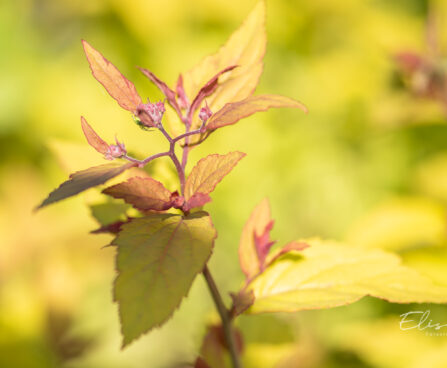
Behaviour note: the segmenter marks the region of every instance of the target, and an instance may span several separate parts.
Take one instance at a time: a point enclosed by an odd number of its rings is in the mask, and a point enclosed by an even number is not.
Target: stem
[[[207,266],[206,264],[203,270],[203,273],[214,302],[221,319],[225,337],[226,342],[231,358],[232,364],[234,368],[242,368],[239,358],[231,326],[231,321],[229,313],[224,304],[220,294]]]

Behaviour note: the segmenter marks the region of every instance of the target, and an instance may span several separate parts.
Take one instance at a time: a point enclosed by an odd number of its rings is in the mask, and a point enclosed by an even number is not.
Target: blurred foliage
[[[115,368],[166,367],[194,360],[208,325],[217,319],[203,280],[197,280],[183,305],[170,322],[121,352],[116,307],[112,302],[111,283],[114,277],[114,249],[100,247],[110,241],[110,236],[87,234],[98,226],[85,203],[97,205],[102,197],[94,190],[34,215],[30,210],[69,173],[103,161],[82,138],[79,116],[84,115],[103,138],[111,141],[116,133],[133,155],[141,156],[164,149],[165,143],[156,132],[142,132],[91,76],[79,40],[85,38],[104,53],[137,87],[142,96],[159,99],[162,95],[134,68],[135,64],[149,69],[172,85],[181,71],[185,71],[224,42],[257,1],[153,0],[9,0],[0,2],[0,82],[0,367],[96,367]],[[212,135],[206,143],[191,152],[191,163],[207,153],[247,152],[247,158],[218,188],[208,209],[220,234],[210,266],[224,294],[237,288],[243,279],[237,260],[237,245],[242,226],[255,204],[268,194],[277,223],[273,235],[282,244],[292,239],[314,236],[331,237],[357,246],[380,247],[395,251],[405,262],[447,285],[446,216],[447,192],[447,138],[446,109],[442,102],[412,93],[393,58],[396,53],[409,51],[427,56],[426,25],[429,13],[437,18],[441,65],[447,52],[447,33],[441,26],[447,19],[447,2],[440,0],[299,1],[295,0],[267,0],[268,45],[264,71],[258,91],[283,94],[302,100],[311,110],[308,116],[286,110],[262,113]],[[444,367],[447,360],[447,336],[426,336],[423,331],[400,331],[399,315],[408,311],[432,309],[434,319],[447,324],[447,307],[395,305],[367,298],[353,305],[332,310],[241,318],[239,326],[247,342],[244,358],[247,367]],[[169,161],[162,159],[149,168],[156,179],[167,179],[175,186]]]

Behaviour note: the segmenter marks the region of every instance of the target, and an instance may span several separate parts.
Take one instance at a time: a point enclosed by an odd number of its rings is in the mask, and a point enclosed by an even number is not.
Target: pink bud
[[[115,138],[117,144],[115,145],[109,145],[107,152],[105,153],[105,157],[107,160],[111,160],[124,156],[127,152],[123,143],[121,143]]]
[[[213,113],[212,112],[206,103],[206,106],[201,108],[199,113],[199,117],[202,121],[204,123],[211,117]]]
[[[165,111],[165,107],[163,102],[160,101],[156,103],[150,103],[142,104],[138,105],[137,110],[137,115],[144,125],[150,127],[155,127],[161,123],[162,118]]]

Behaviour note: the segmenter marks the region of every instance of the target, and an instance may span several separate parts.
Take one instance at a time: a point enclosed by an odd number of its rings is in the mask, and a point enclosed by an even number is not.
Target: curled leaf
[[[301,103],[288,97],[277,95],[259,95],[257,96],[251,96],[241,101],[226,104],[223,108],[215,113],[209,120],[206,126],[207,131],[212,131],[227,125],[235,124],[236,122],[257,112],[266,111],[271,108],[281,108],[285,107],[290,108],[298,108],[307,113],[307,108]]]
[[[190,199],[184,203],[183,208],[184,211],[189,211],[194,208],[201,207],[212,200],[208,194],[200,193],[195,193],[192,197],[188,198]]]
[[[94,77],[103,85],[112,98],[114,98],[122,108],[135,113],[137,106],[142,103],[141,97],[139,96],[133,83],[123,76],[121,72],[99,52],[95,49],[86,41],[82,40],[85,53]]]
[[[114,185],[103,190],[104,193],[115,198],[123,199],[127,203],[132,205],[139,210],[152,210],[161,211],[166,210],[172,207],[171,192],[164,187],[163,184],[151,178],[134,177],[129,179],[125,182]]]
[[[117,176],[132,167],[137,165],[134,163],[128,163],[123,165],[111,163],[113,164],[106,164],[97,166],[71,174],[68,180],[61,184],[58,188],[51,192],[47,198],[36,208],[36,210],[48,205],[75,195],[92,187],[103,184],[112,178]]]

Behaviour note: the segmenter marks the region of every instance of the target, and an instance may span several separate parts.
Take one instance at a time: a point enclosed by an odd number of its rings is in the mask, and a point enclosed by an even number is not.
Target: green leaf
[[[123,221],[127,219],[126,212],[131,206],[127,204],[115,201],[113,202],[108,202],[91,205],[90,206],[91,213],[98,223],[103,226],[109,225],[115,223],[119,221]]]
[[[110,164],[106,164],[93,167],[71,174],[68,180],[61,184],[58,188],[51,192],[47,198],[36,208],[36,210],[48,205],[75,195],[92,187],[103,184],[114,177],[137,165],[134,163],[120,164],[112,163]]]
[[[438,285],[428,278],[409,268],[402,265],[399,257],[378,249],[361,249],[338,244],[334,242],[314,240],[308,240],[310,247],[302,251],[297,255],[289,254],[280,258],[249,284],[248,288],[254,292],[255,302],[248,311],[252,313],[273,312],[289,312],[312,309],[330,308],[352,303],[368,295],[396,303],[447,303],[447,286]]]
[[[160,326],[169,319],[182,300],[187,294],[196,275],[201,272],[210,256],[217,233],[207,212],[198,212],[185,217],[169,214],[158,214],[135,219],[122,227],[121,231],[112,243],[118,246],[117,261],[117,268],[118,274],[114,287],[114,299],[118,302],[123,338],[123,347],[141,335],[155,327]]]
[[[307,113],[307,108],[301,103],[291,98],[278,95],[260,95],[256,96],[251,96],[238,102],[228,103],[221,109],[214,114],[209,120],[206,126],[207,130],[212,131],[227,125],[235,124],[237,122],[241,119],[249,116],[257,112],[266,111],[271,108],[298,108]]]

